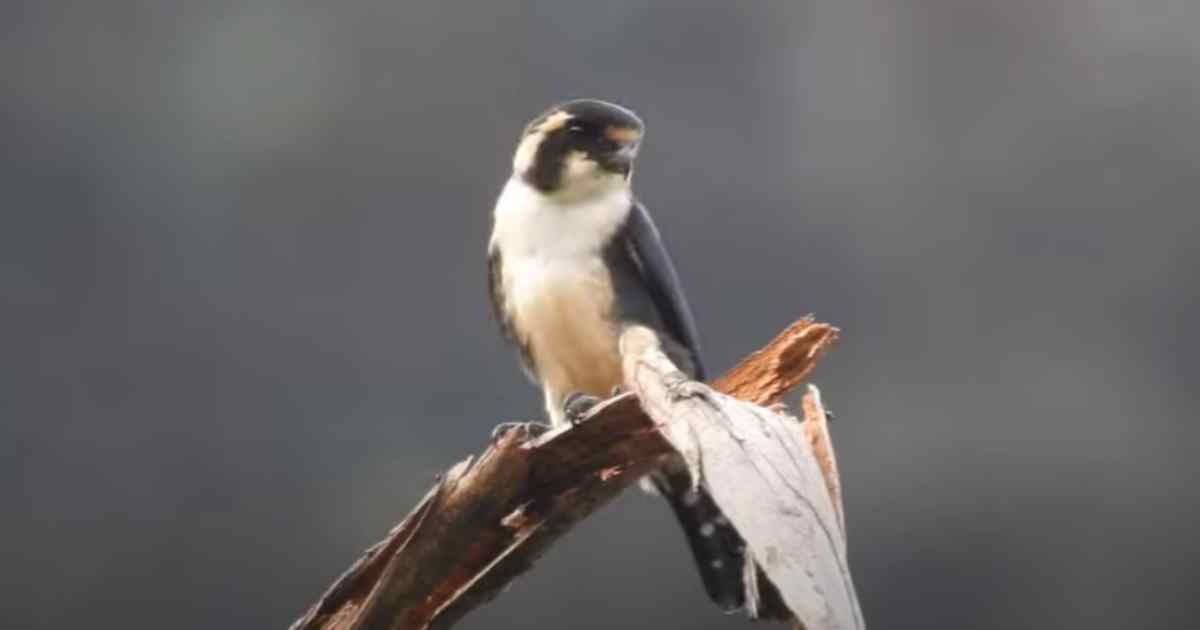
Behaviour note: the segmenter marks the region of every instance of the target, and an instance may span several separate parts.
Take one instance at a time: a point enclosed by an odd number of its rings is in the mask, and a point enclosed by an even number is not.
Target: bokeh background
[[[572,97],[599,96],[635,107],[650,129],[635,182],[672,248],[699,321],[710,365],[717,372],[808,311],[844,328],[844,340],[814,375],[832,408],[846,492],[852,566],[868,622],[873,628],[1185,628],[1194,623],[1198,555],[1196,474],[1200,232],[1200,4],[1191,0],[896,3],[882,0],[814,0],[786,3],[271,1],[170,3],[4,2],[0,24],[0,627],[283,628],[338,574],[400,518],[448,465],[481,448],[495,422],[535,417],[541,404],[488,319],[483,259],[492,202],[506,176],[518,129],[549,103]],[[465,628],[745,628],[707,605],[665,504],[632,491],[576,531],[498,601],[466,619]]]

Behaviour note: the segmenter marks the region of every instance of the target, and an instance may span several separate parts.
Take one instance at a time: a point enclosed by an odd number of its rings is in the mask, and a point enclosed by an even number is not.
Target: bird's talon
[[[569,422],[573,425],[579,424],[593,407],[600,402],[600,398],[581,392],[575,392],[570,394],[564,399],[563,406],[564,415]]]
[[[700,382],[692,380],[682,375],[677,379],[670,380],[666,383],[669,394],[673,400],[681,400],[694,397],[703,398],[707,396],[708,390],[707,386]]]
[[[494,428],[491,434],[491,442],[494,443],[498,441],[511,431],[520,429],[525,432],[526,439],[533,439],[538,437],[549,431],[551,426],[534,422],[506,422],[498,425]]]

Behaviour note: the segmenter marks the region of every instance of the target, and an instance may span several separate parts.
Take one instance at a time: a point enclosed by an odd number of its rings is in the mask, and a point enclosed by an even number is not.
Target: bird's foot
[[[571,425],[576,425],[580,423],[592,408],[600,402],[601,398],[580,392],[574,392],[564,397],[563,408],[564,415]]]
[[[546,433],[551,429],[550,425],[534,422],[505,422],[496,426],[491,433],[491,442],[495,443],[511,431],[516,430],[522,430],[525,434],[525,439],[534,439]]]
[[[668,394],[672,400],[681,400],[689,398],[696,398],[707,399],[709,395],[710,390],[704,383],[690,379],[682,373],[676,372],[675,374],[669,375],[664,379]]]

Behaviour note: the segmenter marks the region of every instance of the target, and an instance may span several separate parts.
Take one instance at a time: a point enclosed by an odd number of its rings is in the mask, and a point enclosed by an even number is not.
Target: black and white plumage
[[[622,381],[618,339],[623,326],[636,323],[654,330],[669,357],[693,378],[704,379],[696,328],[675,269],[649,213],[632,195],[630,185],[633,163],[644,129],[641,120],[629,110],[603,101],[579,100],[553,107],[527,125],[514,156],[514,171],[497,200],[488,250],[489,286],[494,314],[505,337],[518,348],[525,371],[543,390],[545,408],[553,426],[566,422],[565,401],[574,393],[606,398]],[[655,488],[668,500],[684,529],[709,596],[729,611],[743,605],[743,543],[702,487],[696,487],[683,465],[670,465],[650,476]]]

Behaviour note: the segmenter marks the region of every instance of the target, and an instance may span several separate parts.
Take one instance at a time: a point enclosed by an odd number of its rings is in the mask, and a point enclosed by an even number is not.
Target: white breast
[[[517,177],[513,177],[505,186],[494,209],[493,244],[500,246],[507,260],[511,257],[532,257],[562,259],[597,253],[624,222],[630,211],[632,199],[627,186],[620,186],[582,200],[562,202],[533,188]]]
[[[496,204],[491,246],[499,248],[503,259],[503,277],[506,301],[514,309],[555,285],[578,285],[594,282],[598,273],[603,271],[602,249],[628,216],[632,200],[627,188],[622,188],[578,202],[562,204],[534,189],[515,176],[507,183]]]
[[[502,259],[504,307],[520,340],[530,349],[553,418],[561,397],[576,390],[604,396],[621,380],[615,328],[611,318],[614,295],[609,275],[602,258],[602,249],[627,218],[632,203],[628,189],[623,187],[584,200],[563,204],[533,189],[516,177],[503,190],[495,208],[492,246],[499,249]]]

